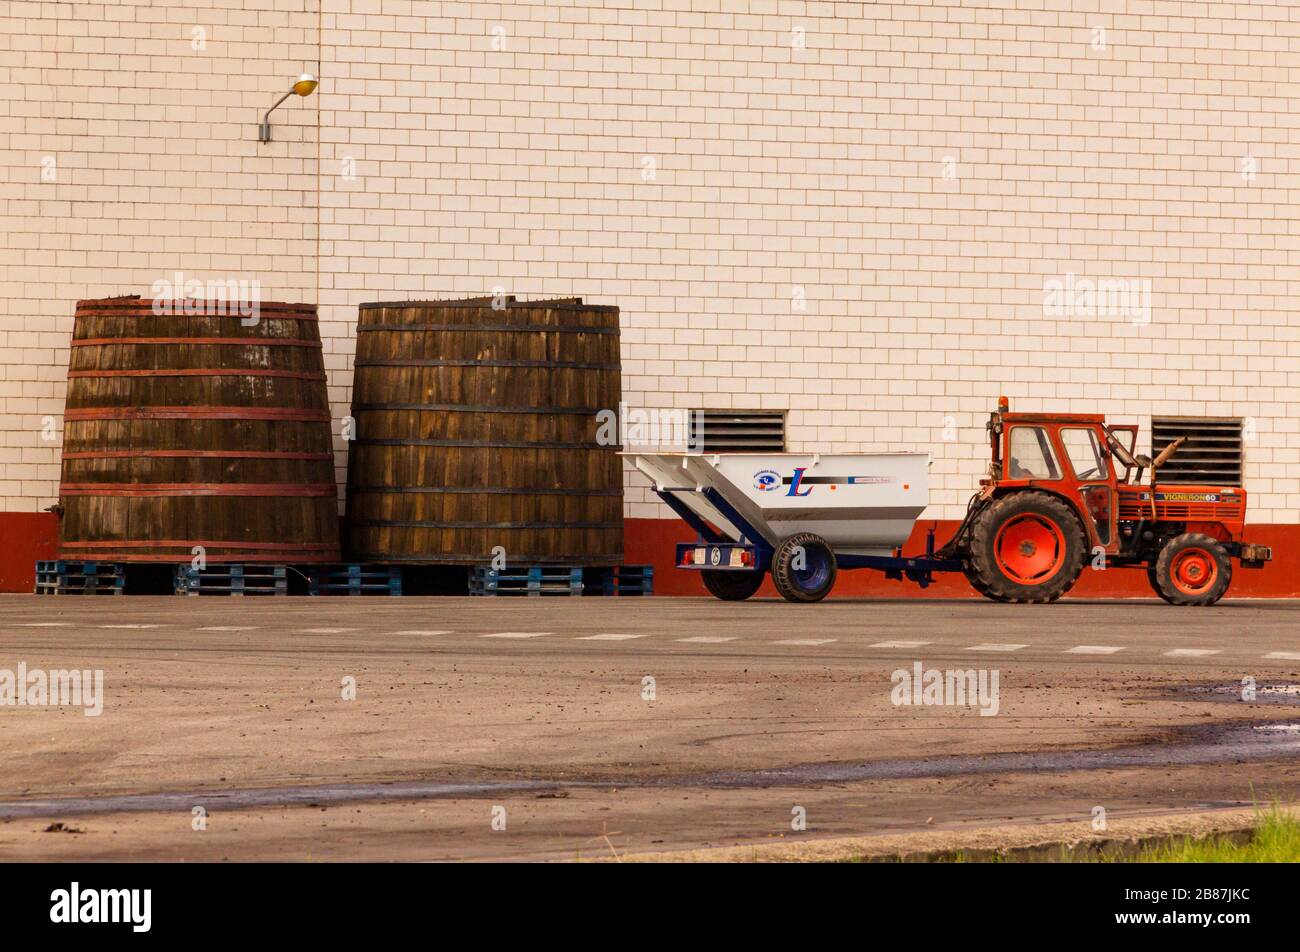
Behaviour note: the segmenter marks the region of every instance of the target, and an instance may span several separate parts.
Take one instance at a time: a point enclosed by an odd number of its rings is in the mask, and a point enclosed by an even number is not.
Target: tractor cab
[[[1005,396],[988,422],[992,459],[988,478],[980,482],[989,498],[1013,491],[1034,490],[1053,494],[1079,513],[1091,549],[1101,548],[1108,555],[1118,552],[1118,494],[1120,485],[1128,483],[1151,464],[1145,457],[1133,456],[1137,427],[1128,426],[1109,428],[1101,414],[1078,414],[1011,413]]]

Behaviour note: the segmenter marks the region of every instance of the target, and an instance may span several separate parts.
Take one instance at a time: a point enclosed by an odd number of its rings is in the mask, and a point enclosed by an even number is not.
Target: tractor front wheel
[[[701,570],[702,582],[711,595],[721,600],[738,601],[747,599],[757,592],[761,586],[765,576],[764,571],[750,571]]]
[[[1177,605],[1209,606],[1221,599],[1231,583],[1232,569],[1230,556],[1224,546],[1212,537],[1199,533],[1185,533],[1170,540],[1160,551],[1152,575],[1152,580],[1158,594],[1167,602]]]
[[[1176,604],[1162,590],[1159,583],[1156,568],[1154,564],[1148,566],[1147,571],[1148,580],[1154,592],[1163,600],[1171,604]]]
[[[813,533],[799,533],[782,541],[773,554],[771,572],[774,584],[779,594],[788,601],[805,603],[819,601],[827,595],[833,586],[837,575],[837,566],[833,551],[825,540]]]
[[[1044,603],[1054,601],[1069,591],[1081,574],[1085,559],[1085,539],[1081,523],[1070,507],[1056,497],[1043,492],[1023,491],[1001,497],[985,508],[977,517],[972,528],[966,574],[978,592],[994,600],[1017,603]]]

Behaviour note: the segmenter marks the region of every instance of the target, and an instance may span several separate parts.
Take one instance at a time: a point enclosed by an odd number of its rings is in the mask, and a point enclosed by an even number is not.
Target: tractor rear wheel
[[[986,598],[996,601],[1004,601],[1004,599],[998,597],[991,593],[983,584],[979,576],[973,569],[968,562],[963,571],[966,578],[973,589],[978,593]]]
[[[833,586],[837,575],[837,566],[833,551],[825,540],[813,533],[799,533],[782,541],[773,554],[771,572],[774,584],[779,594],[788,601],[806,603],[819,601],[827,595]]]
[[[977,517],[972,528],[967,573],[977,591],[995,600],[1017,603],[1044,603],[1056,600],[1070,590],[1083,570],[1086,552],[1084,532],[1077,516],[1063,501],[1047,493],[1024,491],[1001,497],[985,508]]]
[[[1212,605],[1223,597],[1231,583],[1232,569],[1230,556],[1223,545],[1208,535],[1197,533],[1185,533],[1170,540],[1160,551],[1154,569],[1154,582],[1161,597],[1171,604],[1203,606]]]
[[[737,571],[703,570],[701,574],[703,583],[710,594],[721,600],[738,601],[747,599],[757,592],[761,586],[765,576],[764,572],[755,570],[751,571]]]

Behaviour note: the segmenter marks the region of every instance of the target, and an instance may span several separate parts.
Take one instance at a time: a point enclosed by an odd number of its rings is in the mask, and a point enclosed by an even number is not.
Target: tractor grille
[[[1191,503],[1158,501],[1156,509],[1158,519],[1162,521],[1215,522],[1230,522],[1243,520],[1245,506],[1241,503]],[[1120,504],[1119,515],[1120,520],[1133,521],[1150,518],[1150,503],[1126,496]]]

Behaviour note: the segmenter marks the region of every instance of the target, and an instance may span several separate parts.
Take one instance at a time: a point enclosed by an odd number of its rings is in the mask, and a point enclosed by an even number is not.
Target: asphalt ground
[[[1177,608],[1152,600],[1016,606],[970,601],[833,601],[810,606],[677,598],[233,598],[0,596],[0,683],[5,671],[102,670],[102,713],[86,717],[83,706],[0,704],[0,734],[9,767],[0,778],[0,859],[566,859],[839,837],[970,831],[1017,824],[1058,824],[1065,832],[1091,830],[1099,808],[1115,819],[1232,808],[1300,793],[1300,604],[1280,601],[1226,601],[1210,609]],[[987,689],[981,700],[901,691],[897,672],[912,673],[972,671]]]

